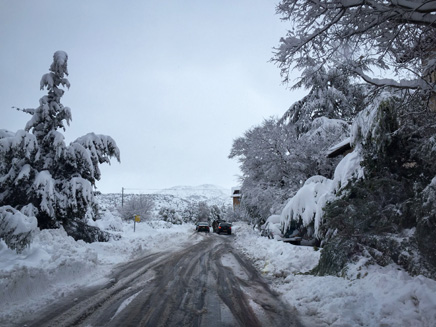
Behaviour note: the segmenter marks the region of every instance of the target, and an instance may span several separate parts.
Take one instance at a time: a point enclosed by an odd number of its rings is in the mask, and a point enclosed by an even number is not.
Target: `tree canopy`
[[[321,117],[325,117],[331,119],[339,119],[350,122],[355,116],[359,112],[365,107],[368,92],[368,88],[363,85],[353,83],[345,71],[343,65],[328,70],[324,67],[315,65],[306,68],[302,74],[300,81],[293,87],[296,88],[304,87],[310,91],[305,97],[291,105],[279,121],[279,123],[292,124],[295,126],[298,135],[307,132],[314,120]]]
[[[284,202],[298,190],[306,179],[314,175],[324,175],[330,177],[338,160],[327,159],[326,152],[330,147],[348,136],[349,130],[349,125],[341,120],[319,117],[310,123],[305,133],[298,135],[294,124],[280,124],[277,119],[271,118],[245,132],[245,136],[235,139],[229,157],[239,159],[242,174],[242,190],[243,198],[241,202],[252,216],[265,219],[272,213],[280,209]]]
[[[280,46],[276,49],[274,61],[279,65],[284,82],[289,82],[289,75],[292,68],[304,70],[314,65],[333,67],[337,65],[346,63],[350,76],[360,77],[374,86],[389,86],[404,89],[419,90],[429,95],[435,90],[435,79],[428,77],[436,70],[436,1],[428,0],[409,1],[405,0],[393,0],[389,1],[379,0],[282,0],[276,8],[283,20],[290,22],[291,27],[286,36],[281,39]],[[380,79],[370,72],[379,72],[389,77]]]

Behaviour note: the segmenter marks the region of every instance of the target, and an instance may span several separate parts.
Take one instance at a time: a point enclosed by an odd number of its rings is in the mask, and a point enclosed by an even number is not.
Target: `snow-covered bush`
[[[62,133],[58,131],[70,123],[72,117],[70,109],[62,105],[60,101],[65,91],[60,87],[69,87],[67,64],[68,56],[64,51],[58,51],[54,54],[49,73],[42,76],[40,87],[48,90],[48,94],[42,97],[36,109],[18,109],[32,116],[26,125],[24,130],[20,130],[15,133],[4,131],[0,132],[0,206],[8,205],[19,211],[32,204],[35,209],[34,215],[40,228],[54,228],[64,224],[65,229],[77,239],[104,239],[105,237],[94,230],[91,238],[86,233],[90,231],[82,224],[88,220],[97,216],[97,206],[94,196],[95,182],[101,178],[98,165],[102,163],[109,163],[112,156],[119,160],[120,156],[118,147],[112,137],[90,133],[77,139],[70,144],[66,146]]]
[[[333,179],[329,179],[322,176],[313,176],[307,180],[301,188],[287,203],[281,213],[282,232],[291,232],[295,229],[299,229],[305,238],[321,240],[325,236],[319,231],[323,221],[324,213],[324,208],[327,203],[336,199],[336,194],[342,190],[352,179],[359,179],[363,177],[363,171],[360,163],[362,159],[358,151],[354,151],[343,158],[336,168]]]
[[[227,209],[225,205],[219,206],[215,204],[210,205],[205,201],[196,201],[194,202],[190,202],[186,204],[186,207],[181,210],[178,210],[177,214],[179,215],[183,223],[187,223],[204,222],[212,221],[218,219],[222,219],[226,215]],[[165,216],[172,215],[172,210],[168,207],[164,207],[160,212],[160,214]]]
[[[100,212],[99,219],[95,220],[89,220],[88,223],[89,225],[98,227],[102,230],[107,231],[122,231],[123,229],[123,222],[122,218],[108,210],[105,210]]]
[[[160,218],[165,221],[174,224],[179,225],[183,223],[183,220],[179,213],[173,208],[169,207],[162,207],[159,211],[159,218]]]
[[[122,218],[126,220],[133,219],[135,215],[140,215],[141,220],[149,220],[151,217],[152,211],[154,207],[154,201],[149,197],[145,195],[135,195],[127,200],[122,207],[118,208]]]
[[[37,221],[34,216],[35,208],[30,204],[29,206],[23,207],[22,212],[19,211],[10,206],[4,206],[0,207],[0,239],[3,239],[9,248],[15,250],[19,253],[23,251],[25,247],[29,245],[32,239],[32,235],[37,227]]]
[[[302,225],[303,227],[313,226],[315,235],[318,236],[318,231],[322,215],[322,208],[325,203],[325,198],[329,196],[332,189],[332,181],[322,176],[313,176],[306,181],[301,189],[289,201],[286,205],[281,214],[281,220],[283,228],[283,231],[288,231],[291,225]]]
[[[235,222],[240,221],[247,222],[250,224],[260,224],[264,223],[264,221],[260,221],[259,223],[257,219],[253,219],[247,212],[246,208],[242,206],[238,205],[240,206],[235,206],[234,208],[230,208],[226,211],[224,216],[224,220],[230,222]]]

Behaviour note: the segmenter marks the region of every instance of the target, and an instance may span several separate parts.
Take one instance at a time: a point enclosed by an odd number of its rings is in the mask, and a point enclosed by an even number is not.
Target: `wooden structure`
[[[327,158],[334,158],[339,156],[340,155],[344,155],[344,156],[353,151],[350,141],[351,141],[350,138],[346,138],[346,139],[330,148],[327,153]]]
[[[233,198],[233,209],[240,205],[241,195],[241,191],[239,187],[236,187],[232,188],[232,193],[231,197]]]

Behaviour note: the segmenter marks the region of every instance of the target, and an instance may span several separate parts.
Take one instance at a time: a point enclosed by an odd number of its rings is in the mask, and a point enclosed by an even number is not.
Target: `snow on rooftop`
[[[351,139],[352,138],[348,137],[339,143],[333,146],[327,150],[328,156],[330,156],[330,154],[335,152],[344,147],[345,146],[349,145],[351,141]]]

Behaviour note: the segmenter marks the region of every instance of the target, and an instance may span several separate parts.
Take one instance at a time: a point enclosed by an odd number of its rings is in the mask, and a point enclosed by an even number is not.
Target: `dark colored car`
[[[213,221],[212,224],[213,232],[217,233],[218,231],[218,227],[220,223],[225,223],[226,221],[221,219],[217,219]]]
[[[201,222],[197,223],[196,227],[196,231],[199,232],[203,232],[201,231],[209,233],[210,231],[209,224],[206,222]]]
[[[230,235],[232,233],[231,224],[229,223],[221,222],[223,223],[219,223],[217,231],[218,234],[222,233],[226,233]]]

